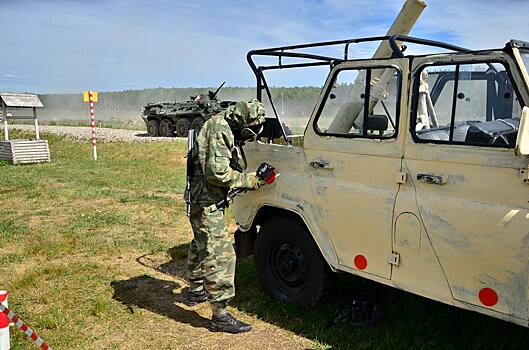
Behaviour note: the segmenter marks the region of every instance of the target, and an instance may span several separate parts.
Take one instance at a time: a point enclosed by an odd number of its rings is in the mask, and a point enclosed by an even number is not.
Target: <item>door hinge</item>
[[[402,184],[406,183],[407,176],[405,172],[397,172],[395,178],[397,183]]]
[[[393,252],[388,255],[388,263],[397,266],[399,266],[400,261],[400,257],[399,253]]]

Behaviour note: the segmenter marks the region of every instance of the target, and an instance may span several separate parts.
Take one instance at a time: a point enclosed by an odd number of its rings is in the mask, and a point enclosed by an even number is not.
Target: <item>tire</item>
[[[270,220],[262,225],[255,242],[254,255],[255,268],[262,286],[266,294],[287,304],[299,304],[306,308],[311,308],[328,297],[333,288],[336,277],[327,264],[304,225],[297,221],[287,217],[280,216]]]
[[[159,133],[161,136],[168,137],[174,137],[174,127],[173,123],[169,120],[168,119],[164,119],[160,124],[159,129]]]
[[[196,117],[192,120],[191,124],[191,128],[195,130],[195,135],[197,135],[200,130],[205,122],[204,118],[200,117]]]
[[[176,135],[179,137],[186,137],[188,136],[188,132],[191,126],[189,120],[186,118],[181,118],[176,122],[175,126],[176,130]]]
[[[147,134],[150,136],[155,137],[159,136],[159,125],[157,120],[153,119],[152,119],[148,121],[147,128]]]

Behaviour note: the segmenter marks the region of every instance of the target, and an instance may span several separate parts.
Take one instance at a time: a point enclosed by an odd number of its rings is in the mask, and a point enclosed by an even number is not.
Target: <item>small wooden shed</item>
[[[37,95],[31,94],[22,94],[0,93],[1,112],[4,129],[4,140],[0,142],[0,160],[8,160],[15,164],[46,162],[50,162],[50,154],[47,140],[40,140],[37,113],[37,108],[44,107]],[[8,130],[8,120],[17,120],[34,119],[35,133],[36,139],[20,139],[10,140]],[[26,115],[29,111],[31,111],[31,115]]]

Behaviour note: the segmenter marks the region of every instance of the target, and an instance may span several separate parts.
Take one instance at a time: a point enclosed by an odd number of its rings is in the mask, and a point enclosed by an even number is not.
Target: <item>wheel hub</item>
[[[290,243],[282,243],[275,252],[274,264],[276,267],[277,276],[282,283],[292,287],[299,287],[303,285],[306,279],[306,269],[305,260],[303,255],[299,248]]]

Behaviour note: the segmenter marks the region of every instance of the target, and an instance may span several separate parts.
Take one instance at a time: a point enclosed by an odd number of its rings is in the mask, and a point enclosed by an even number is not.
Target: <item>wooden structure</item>
[[[3,125],[4,127],[4,140],[0,142],[0,160],[8,160],[15,164],[46,162],[50,162],[50,154],[47,140],[40,140],[39,130],[37,116],[37,108],[44,107],[37,95],[29,94],[22,94],[0,93],[0,99]],[[36,139],[23,139],[9,140],[8,123],[9,119],[13,120],[34,119]],[[32,113],[29,116],[25,114],[29,109]]]

